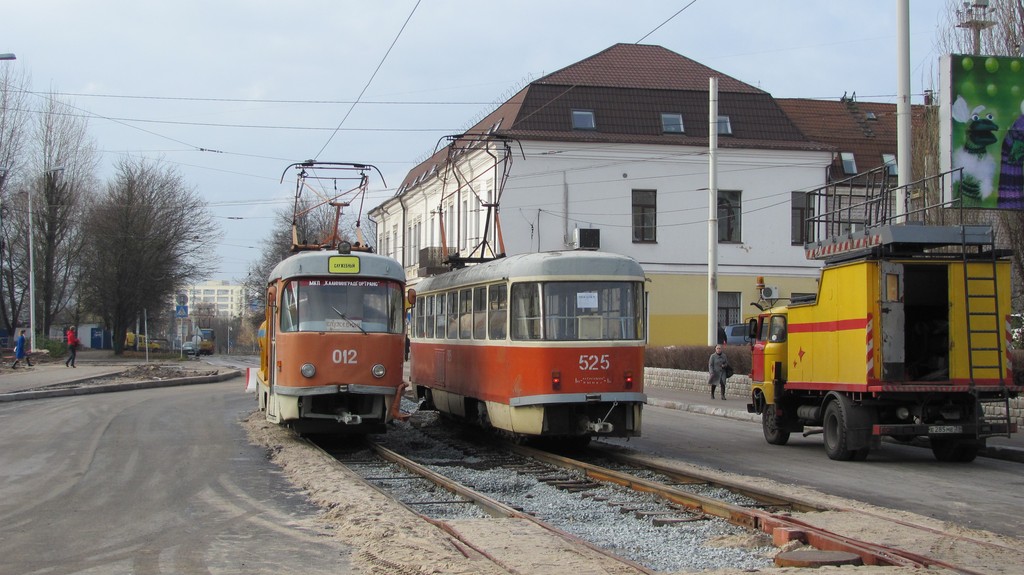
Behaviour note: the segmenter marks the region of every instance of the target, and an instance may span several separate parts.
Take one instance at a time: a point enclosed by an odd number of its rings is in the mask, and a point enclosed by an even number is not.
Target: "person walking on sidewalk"
[[[711,387],[711,397],[715,398],[715,389],[716,385],[720,386],[721,396],[721,400],[726,400],[725,393],[725,387],[728,376],[727,372],[732,371],[726,355],[722,353],[722,345],[715,345],[715,350],[709,358],[708,366],[709,376],[709,383]]]
[[[16,368],[19,362],[24,359],[29,367],[33,366],[30,359],[27,351],[25,347],[26,343],[25,333],[26,329],[22,329],[20,332],[16,342],[15,350],[15,360],[11,367],[12,369]]]
[[[69,327],[66,333],[67,339],[67,344],[69,352],[69,356],[65,363],[66,367],[76,368],[75,361],[76,363],[77,350],[80,344],[80,341],[77,335],[76,326],[73,325]]]

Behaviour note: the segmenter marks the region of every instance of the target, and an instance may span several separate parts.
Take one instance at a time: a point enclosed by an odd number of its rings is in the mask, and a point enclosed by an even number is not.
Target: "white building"
[[[187,293],[190,310],[197,310],[202,306],[214,310],[215,316],[228,318],[241,316],[245,305],[244,286],[232,284],[225,280],[214,280],[194,285],[190,287]]]
[[[492,213],[497,203],[505,254],[573,249],[578,239],[601,250],[629,255],[642,263],[649,280],[650,345],[705,344],[708,339],[709,249],[709,77],[718,77],[717,220],[717,324],[739,323],[757,311],[749,303],[758,300],[756,276],[779,288],[783,296],[816,292],[819,262],[806,259],[802,240],[803,192],[823,186],[835,155],[832,146],[811,141],[794,125],[771,95],[661,47],[621,44],[532,82],[446,148],[411,170],[395,197],[369,212],[377,227],[377,251],[403,262],[411,288],[420,276],[441,270],[442,223],[448,249],[468,259],[501,253]]]

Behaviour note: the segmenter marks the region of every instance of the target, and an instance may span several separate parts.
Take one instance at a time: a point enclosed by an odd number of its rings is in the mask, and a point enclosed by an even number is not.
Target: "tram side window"
[[[459,323],[459,339],[470,339],[472,335],[472,289],[465,289],[460,292]]]
[[[282,304],[280,310],[280,331],[285,332],[289,332],[298,331],[298,296],[297,292],[298,288],[298,284],[294,282],[287,284],[282,294]]]
[[[512,286],[511,300],[512,339],[521,340],[536,340],[541,338],[541,325],[540,284],[533,282],[527,283],[517,283]]]
[[[424,331],[423,335],[427,338],[433,338],[435,331],[434,297],[433,295],[422,298],[422,305],[424,308]]]
[[[445,294],[442,293],[435,296],[435,324],[436,328],[435,333],[435,337],[442,339],[446,337],[447,328],[446,324],[447,320],[445,304],[446,302]]]
[[[425,326],[424,317],[425,306],[423,301],[419,301],[414,308],[414,324],[412,333],[414,337],[422,338],[424,335]]]
[[[507,289],[506,285],[489,285],[488,324],[489,338],[492,340],[502,340],[506,339],[507,333]]]
[[[486,339],[487,331],[487,296],[486,287],[481,286],[473,289],[473,338],[479,340]]]
[[[447,294],[447,338],[450,339],[456,339],[458,335],[458,292],[452,291]]]

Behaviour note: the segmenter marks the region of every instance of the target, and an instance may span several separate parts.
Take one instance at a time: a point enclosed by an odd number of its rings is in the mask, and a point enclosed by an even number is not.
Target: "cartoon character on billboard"
[[[963,168],[962,178],[955,184],[955,188],[961,197],[980,202],[988,198],[993,192],[996,173],[996,159],[987,148],[998,140],[995,133],[999,130],[992,113],[985,113],[986,105],[978,105],[972,109],[961,94],[952,105],[952,117],[954,122],[963,124],[964,136],[964,144],[953,152],[953,168]]]

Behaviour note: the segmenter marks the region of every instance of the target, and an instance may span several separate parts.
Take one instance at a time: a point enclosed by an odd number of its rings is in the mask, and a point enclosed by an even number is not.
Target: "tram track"
[[[621,548],[558,526],[559,519],[540,513],[507,494],[488,494],[477,486],[491,481],[485,474],[502,473],[513,483],[537,482],[565,495],[567,503],[554,504],[569,511],[582,500],[615,509],[618,518],[644,522],[661,530],[719,520],[762,534],[778,543],[801,542],[817,549],[857,554],[865,564],[940,568],[967,575],[983,573],[955,557],[970,557],[989,551],[1021,554],[1006,546],[958,535],[951,541],[949,534],[908,521],[901,521],[864,511],[823,505],[781,493],[661,465],[617,447],[597,445],[584,452],[580,460],[529,447],[466,443],[428,429],[412,441],[397,439],[391,431],[381,442],[392,446],[369,443],[366,450],[377,460],[400,467],[388,476],[359,472],[362,477],[472,549],[473,542],[462,539],[449,520],[465,515],[467,506],[478,510],[469,517],[505,517],[529,521],[576,545],[581,545],[621,563],[628,573],[650,573],[681,568],[649,561],[644,554],[623,553]],[[868,538],[845,534],[840,517],[855,515],[921,533],[924,549],[898,549]],[[608,493],[609,485],[649,499],[631,500],[621,492]],[[437,444],[447,442],[449,453],[439,457]],[[429,482],[429,486],[408,487],[413,478]],[[975,551],[962,553],[952,548],[972,547]],[[350,467],[366,464],[341,460]],[[951,550],[945,555],[930,550]],[[426,497],[409,498],[412,492]],[[474,550],[486,556],[486,548]]]
[[[368,443],[365,450],[354,458],[327,448],[328,453],[379,489],[429,521],[452,533],[443,523],[455,524],[483,516],[516,518],[540,526],[576,547],[584,547],[619,565],[622,573],[650,573],[689,570],[699,571],[738,566],[753,569],[771,566],[768,538],[648,494],[590,480],[508,450],[505,445],[468,445],[463,441],[434,437],[434,431],[417,438],[403,437],[393,429],[376,444]],[[439,488],[412,486],[407,476],[427,477]],[[466,502],[481,503],[477,512],[468,511]],[[382,463],[400,465],[387,472],[381,470]],[[379,461],[367,462],[369,452]],[[440,490],[454,495],[445,497]]]
[[[974,575],[990,572],[975,570],[961,559],[950,560],[931,552],[917,552],[844,535],[819,525],[816,516],[827,517],[830,525],[872,522],[876,531],[886,531],[882,524],[917,534],[913,539],[929,542],[928,549],[947,550],[952,557],[968,557],[978,554],[993,553],[1017,555],[1016,565],[1024,564],[1024,554],[1019,549],[958,533],[952,538],[949,533],[922,524],[850,507],[828,506],[700,473],[682,471],[678,468],[662,464],[613,446],[595,445],[587,451],[595,456],[588,461],[606,460],[619,466],[614,471],[606,467],[516,445],[513,450],[552,464],[578,470],[597,480],[633,485],[637,489],[648,490],[676,503],[771,533],[776,543],[794,539],[811,545],[818,549],[844,551],[860,555],[865,564],[941,568],[966,575]],[[690,492],[698,485],[739,493],[758,502],[741,508]],[[644,473],[662,476],[664,481],[651,481],[636,477]],[[974,552],[964,552],[954,547],[972,547]]]

